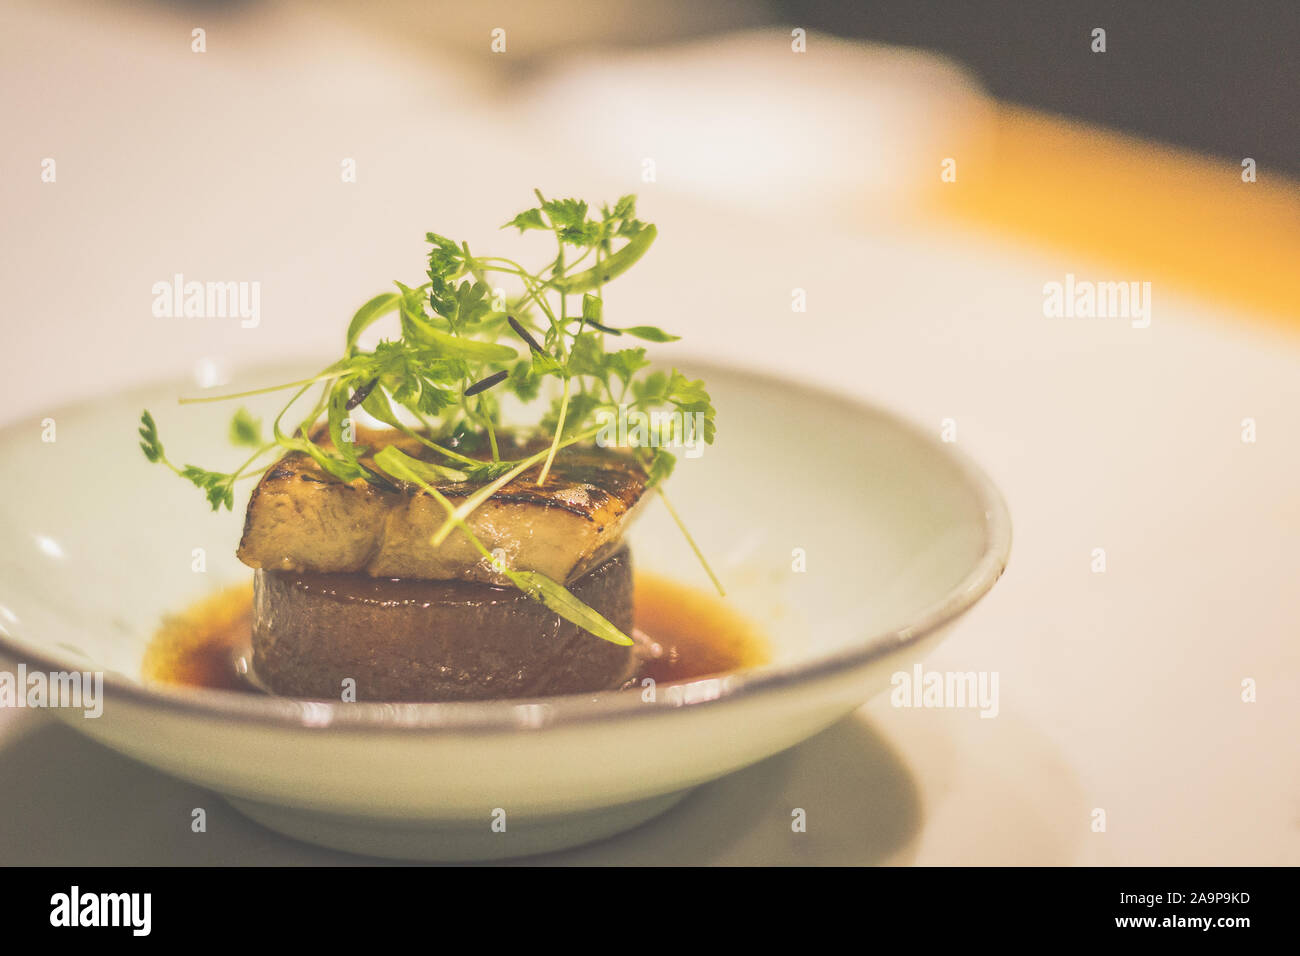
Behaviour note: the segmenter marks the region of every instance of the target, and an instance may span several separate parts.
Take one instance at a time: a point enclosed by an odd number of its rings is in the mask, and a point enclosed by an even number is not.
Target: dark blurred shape
[[[851,3],[833,0],[781,0],[777,5],[791,26],[942,52],[969,67],[997,98],[1060,113],[1232,159],[1254,157],[1263,176],[1270,167],[1300,174],[1300,1],[1270,0],[1263,2],[1136,2],[1132,0],[992,0],[976,3],[897,0]],[[1096,26],[1106,29],[1106,53],[1091,52],[1091,33]]]

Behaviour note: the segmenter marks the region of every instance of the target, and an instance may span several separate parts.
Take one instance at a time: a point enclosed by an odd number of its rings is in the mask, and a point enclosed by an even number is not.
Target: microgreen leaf
[[[660,447],[654,450],[650,466],[647,472],[647,488],[652,488],[660,484],[670,476],[676,464],[676,457]]]
[[[497,568],[528,596],[541,603],[561,617],[577,625],[595,636],[620,646],[630,646],[634,642],[614,625],[592,608],[584,603],[559,583],[539,572],[526,571],[520,572]]]
[[[657,327],[647,326],[636,326],[622,329],[621,332],[644,340],[659,343],[678,341],[680,337],[665,332]]]
[[[650,364],[646,356],[646,348],[631,348],[616,351],[605,356],[605,366],[625,384],[631,383],[639,372]]]
[[[141,424],[138,431],[141,439],[140,446],[147,460],[154,463],[165,459],[163,447],[158,437],[156,423],[148,410],[144,410],[141,417]]]
[[[396,308],[400,297],[397,293],[382,293],[369,300],[357,310],[347,329],[346,348],[349,355],[354,351],[358,338],[367,327]]]
[[[233,417],[230,425],[229,436],[231,443],[238,446],[261,447],[263,443],[261,432],[261,421],[253,418],[246,408],[240,408]]]
[[[233,474],[211,472],[192,465],[187,465],[180,471],[180,475],[204,490],[213,512],[223,505],[230,511],[233,507]]]
[[[625,272],[643,256],[657,236],[657,229],[652,225],[646,227],[626,243],[623,247],[596,266],[571,276],[553,278],[551,284],[562,294],[585,292],[608,283],[618,276]]]
[[[522,232],[529,229],[535,229],[544,230],[549,228],[543,218],[541,210],[537,208],[533,208],[520,213],[509,222],[505,224],[500,228],[516,227]]]
[[[540,378],[534,373],[531,357],[520,360],[512,365],[507,383],[507,388],[520,399],[525,402],[531,401],[537,397],[541,385]]]

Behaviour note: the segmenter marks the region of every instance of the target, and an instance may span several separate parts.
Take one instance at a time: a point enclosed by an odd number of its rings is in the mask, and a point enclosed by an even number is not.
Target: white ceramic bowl
[[[688,684],[649,703],[629,692],[499,702],[422,704],[328,703],[146,685],[139,680],[143,651],[164,615],[252,574],[234,559],[245,500],[231,513],[211,514],[199,491],[142,458],[135,433],[141,408],[151,408],[172,459],[226,468],[239,458],[223,441],[231,404],[176,407],[174,397],[197,389],[181,382],[114,395],[54,412],[54,442],[38,420],[0,430],[0,654],[35,671],[105,671],[103,716],[57,710],[71,725],[117,751],[220,793],[245,814],[286,835],[341,849],[396,858],[443,860],[502,858],[557,849],[614,834],[668,808],[692,788],[795,745],[842,718],[922,657],[1003,572],[1010,548],[1010,523],[1003,501],[988,479],[959,452],[878,409],[789,381],[688,361],[684,371],[706,378],[718,409],[719,441],[696,460],[682,460],[667,488],[705,552],[714,558],[734,604],[766,631],[774,652],[769,666]],[[631,535],[637,564],[706,589],[707,581],[659,503],[652,503]],[[247,377],[253,384],[287,380],[302,371],[279,369]],[[206,551],[206,573],[192,570],[195,548]],[[279,407],[275,396],[251,407],[256,414]],[[802,549],[807,571],[795,571],[795,549]]]

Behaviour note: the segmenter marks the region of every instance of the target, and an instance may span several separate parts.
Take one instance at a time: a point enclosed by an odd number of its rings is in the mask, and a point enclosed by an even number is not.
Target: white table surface
[[[936,105],[921,128],[883,109],[854,117],[803,102],[784,78],[755,120],[852,144],[868,120],[897,150],[877,159],[837,149],[763,157],[739,146],[729,162],[770,185],[748,203],[710,185],[728,164],[701,169],[698,146],[671,137],[683,90],[708,98],[709,84],[657,84],[643,62],[559,63],[527,83],[483,55],[419,55],[290,3],[210,24],[207,55],[189,53],[190,12],[15,4],[0,40],[3,221],[0,296],[5,421],[41,415],[67,401],[190,368],[206,356],[237,365],[332,348],[349,311],[392,278],[419,278],[425,230],[513,244],[490,227],[529,204],[531,186],[601,197],[634,190],[662,236],[651,257],[607,292],[608,309],[684,331],[691,351],[817,380],[895,408],[922,424],[956,419],[959,443],[1000,483],[1012,512],[1015,540],[1009,573],[927,662],[928,669],[999,672],[1000,716],[983,721],[975,711],[894,709],[880,696],[837,727],[793,750],[700,790],[670,814],[620,838],[540,860],[585,863],[1300,863],[1300,654],[1296,639],[1300,608],[1300,346],[1295,338],[1155,284],[1152,327],[1136,330],[1123,320],[1044,319],[1041,287],[1067,274],[1115,280],[1078,255],[1048,253],[908,216],[906,183],[891,191],[882,165],[925,150],[948,120]],[[296,844],[246,821],[212,795],[157,774],[30,713],[0,712],[0,860],[9,863],[316,863],[359,859]],[[154,319],[150,286],[171,274],[262,281],[263,322]],[[605,69],[646,122],[602,136],[601,112],[556,122],[574,78]],[[894,63],[858,94],[934,104],[972,94],[943,69]],[[672,71],[751,68],[758,89],[769,73],[751,35],[718,55],[698,48]],[[847,85],[888,53],[834,49]],[[808,808],[808,838],[790,839],[788,806]],[[643,156],[664,156],[656,184],[639,182]],[[602,147],[593,151],[554,130],[581,127]],[[208,808],[208,834],[189,833],[190,809]],[[339,182],[341,158],[358,159],[359,183]],[[40,183],[40,159],[57,158],[58,183]],[[808,313],[790,313],[792,288],[807,289]],[[1090,832],[1092,808],[1107,810],[1107,832]],[[1242,679],[1257,681],[1258,702],[1240,701]],[[1257,420],[1258,442],[1241,442],[1244,417]],[[1105,574],[1089,569],[1095,547],[1107,553]]]

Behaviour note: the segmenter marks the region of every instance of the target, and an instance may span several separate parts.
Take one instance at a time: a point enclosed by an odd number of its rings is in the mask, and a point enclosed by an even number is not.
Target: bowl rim
[[[406,703],[318,701],[203,688],[180,689],[138,682],[112,671],[104,671],[103,695],[105,712],[114,699],[194,717],[312,731],[327,729],[351,733],[430,732],[442,734],[499,733],[505,731],[540,731],[596,721],[630,719],[724,705],[772,694],[793,685],[829,679],[860,667],[900,647],[915,644],[960,617],[992,589],[1007,567],[1012,541],[1011,518],[1002,495],[983,469],[952,443],[943,443],[906,417],[846,391],[785,377],[781,373],[679,353],[675,363],[707,376],[712,372],[767,387],[793,391],[808,399],[848,406],[882,421],[945,457],[978,500],[984,516],[985,540],[981,555],[960,581],[903,626],[866,635],[850,647],[802,662],[728,673],[677,684],[681,694],[658,694],[653,702],[644,701],[637,691],[620,691],[484,701]],[[11,636],[0,627],[0,653],[47,670],[79,670],[27,640]],[[114,392],[119,397],[155,392],[180,382],[173,378]],[[282,361],[236,368],[239,376],[288,364]],[[35,418],[8,423],[0,429],[0,437],[28,427]],[[66,404],[42,417],[83,409],[92,398]]]

